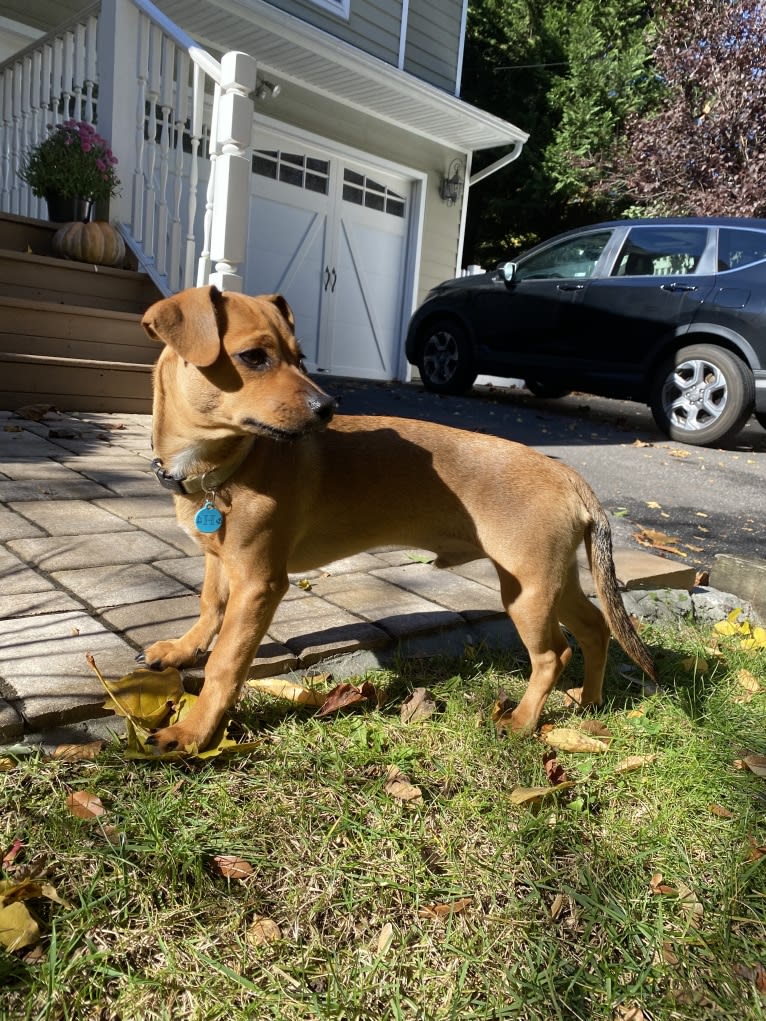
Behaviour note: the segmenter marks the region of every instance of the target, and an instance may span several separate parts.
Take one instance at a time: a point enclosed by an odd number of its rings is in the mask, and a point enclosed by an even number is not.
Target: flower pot
[[[75,221],[86,222],[90,219],[92,204],[92,200],[76,197],[66,197],[55,194],[46,194],[45,198],[47,203],[49,221],[62,223]]]

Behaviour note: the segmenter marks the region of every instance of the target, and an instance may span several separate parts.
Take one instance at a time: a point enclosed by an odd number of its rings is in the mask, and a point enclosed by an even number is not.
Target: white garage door
[[[254,162],[245,289],[249,293],[282,293],[296,314],[296,332],[304,349],[308,369],[361,378],[386,380],[396,378],[399,366],[408,267],[407,244],[413,189],[413,181],[299,143],[268,139],[263,149],[260,135]]]

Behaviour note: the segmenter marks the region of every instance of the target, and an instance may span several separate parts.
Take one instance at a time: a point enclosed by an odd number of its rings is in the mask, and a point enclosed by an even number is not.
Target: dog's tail
[[[575,486],[590,518],[584,538],[589,564],[602,609],[612,633],[628,656],[653,680],[657,680],[656,668],[652,654],[636,632],[622,601],[614,566],[611,528],[605,511],[592,489],[578,476],[575,480]]]

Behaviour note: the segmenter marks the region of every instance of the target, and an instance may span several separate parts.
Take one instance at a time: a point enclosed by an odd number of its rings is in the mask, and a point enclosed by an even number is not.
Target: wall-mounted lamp
[[[256,97],[259,99],[276,98],[280,93],[281,89],[280,85],[265,79],[259,78],[256,85]]]
[[[451,163],[447,172],[441,179],[440,188],[440,196],[442,200],[451,205],[455,203],[459,197],[463,182],[461,175],[463,168],[460,159],[454,159]]]

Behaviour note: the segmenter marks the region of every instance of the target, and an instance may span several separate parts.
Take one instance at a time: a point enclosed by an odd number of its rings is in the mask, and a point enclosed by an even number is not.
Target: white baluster
[[[148,113],[146,147],[146,178],[143,244],[147,256],[153,257],[156,250],[155,221],[157,194],[155,179],[157,156],[157,145],[156,138],[159,107],[158,102],[161,85],[161,55],[162,35],[160,29],[151,24],[149,38],[149,54],[147,92]]]
[[[175,84],[174,151],[174,160],[172,168],[172,205],[170,227],[168,284],[173,292],[181,287],[181,206],[184,178],[184,135],[188,113],[189,97],[189,58],[186,52],[180,49],[177,52],[177,68]]]
[[[169,217],[167,193],[170,168],[170,125],[174,79],[175,47],[170,37],[164,36],[162,48],[162,86],[160,100],[161,113],[160,158],[158,200],[157,240],[157,270],[164,276],[167,272],[168,221]]]

